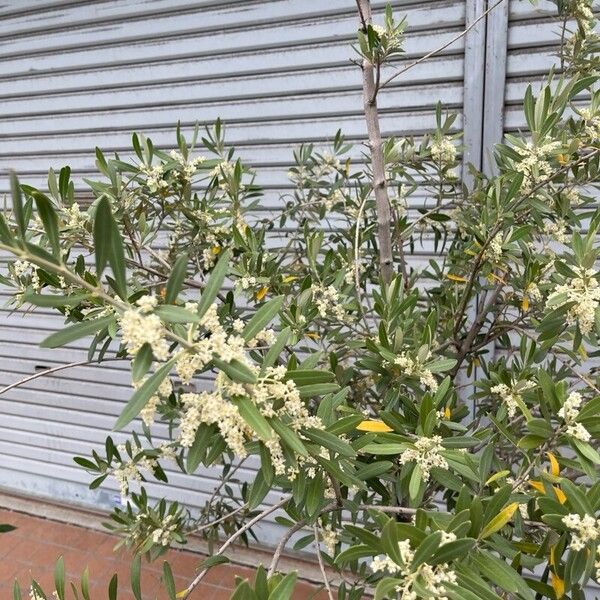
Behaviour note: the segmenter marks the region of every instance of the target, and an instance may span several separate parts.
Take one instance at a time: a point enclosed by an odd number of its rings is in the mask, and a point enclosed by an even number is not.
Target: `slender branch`
[[[393,275],[392,243],[391,236],[391,214],[386,184],[383,145],[378,114],[375,89],[374,65],[364,56],[362,64],[363,86],[363,98],[364,110],[368,134],[372,168],[373,188],[375,196],[378,227],[378,239],[381,275],[384,282],[389,283]],[[370,0],[357,0],[361,23],[369,23],[371,19],[371,11]]]
[[[286,496],[276,504],[264,510],[233,533],[222,545],[215,554],[217,556],[222,555],[225,551],[230,546],[242,535],[248,530],[263,519],[280,508],[289,501],[291,496]],[[190,597],[190,595],[207,573],[209,569],[203,569],[189,585],[182,597],[185,600]]]
[[[215,520],[192,529],[190,533],[198,533],[214,526],[232,517],[246,509],[249,505],[245,504],[236,509],[222,516]]]
[[[327,591],[329,600],[334,600],[334,599],[325,568],[321,554],[319,538],[318,528],[315,522],[313,528],[313,532],[316,545],[316,552],[319,566],[324,584]]]
[[[84,360],[65,364],[43,370],[33,374],[0,389],[0,395],[1,395],[15,388],[41,377],[70,368],[113,361],[129,360],[129,357],[114,357],[110,358],[106,358],[101,360]]]
[[[412,63],[401,69],[383,81],[379,87],[380,90],[384,88],[392,81],[423,62],[436,55],[462,38],[492,11],[505,1],[503,0],[498,0],[480,15],[464,30],[447,42],[426,54]]]
[[[275,573],[282,554],[287,544],[293,535],[307,525],[307,519],[302,519],[289,528],[281,538],[274,552],[268,571],[267,576],[270,577]]]

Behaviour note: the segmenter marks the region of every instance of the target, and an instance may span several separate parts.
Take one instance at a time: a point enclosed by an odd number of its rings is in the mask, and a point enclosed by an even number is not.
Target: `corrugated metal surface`
[[[2,0],[0,6],[0,170],[16,169],[23,181],[44,188],[47,168],[71,164],[76,181],[94,172],[94,146],[128,155],[131,130],[144,131],[159,147],[173,147],[175,123],[180,120],[184,128],[223,117],[227,125],[227,139],[259,173],[259,183],[265,187],[265,208],[277,205],[280,193],[289,188],[286,173],[292,161],[292,148],[301,141],[328,142],[340,127],[351,141],[364,140],[360,72],[350,62],[357,21],[354,2],[347,0],[312,1],[286,0],[221,2],[205,0],[156,0],[34,1]],[[102,367],[81,367],[39,379],[0,397],[3,425],[0,429],[0,485],[68,500],[104,505],[111,504],[117,486],[109,481],[100,491],[87,491],[88,476],[71,462],[74,454],[89,454],[90,446],[102,444],[130,391],[127,364],[115,362]],[[415,68],[380,95],[383,133],[423,133],[434,125],[434,105],[440,98],[460,113],[463,96],[464,40],[460,40],[435,59]],[[84,344],[75,344],[50,353],[36,346],[61,321],[40,311],[24,316],[3,311],[0,321],[0,385],[7,385],[40,369],[84,358]],[[394,1],[395,8],[408,17],[405,63],[443,44],[465,28],[465,0]],[[172,471],[168,496],[201,507],[215,487],[215,473],[204,472],[193,478]],[[252,479],[251,465],[240,471],[241,478]],[[0,177],[0,194],[8,190],[7,177]],[[273,540],[273,528],[267,528],[262,541]],[[149,493],[160,496],[163,488],[152,484]],[[375,14],[380,15],[385,2],[374,2]]]

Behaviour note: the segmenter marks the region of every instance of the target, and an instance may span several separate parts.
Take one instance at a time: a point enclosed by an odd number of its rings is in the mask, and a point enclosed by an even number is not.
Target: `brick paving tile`
[[[126,549],[112,550],[119,539],[109,534],[7,510],[0,508],[0,522],[14,525],[17,529],[8,533],[0,534],[0,600],[11,600],[13,582],[17,578],[24,593],[23,597],[28,599],[28,590],[31,579],[35,578],[47,592],[52,592],[54,565],[59,556],[63,556],[67,577],[76,582],[86,567],[89,571],[91,600],[106,600],[108,583],[115,572],[119,577],[119,600],[134,600],[130,590],[130,571],[131,557]],[[144,562],[142,568],[142,587],[144,600],[165,599],[160,583],[163,561],[168,560],[173,570],[177,589],[183,589],[192,579],[204,557],[198,554],[183,550],[171,550],[152,564]],[[193,600],[229,600],[237,575],[245,579],[253,579],[253,569],[236,565],[220,565],[210,570],[196,590]],[[316,587],[301,581],[293,600],[326,599],[327,595]]]

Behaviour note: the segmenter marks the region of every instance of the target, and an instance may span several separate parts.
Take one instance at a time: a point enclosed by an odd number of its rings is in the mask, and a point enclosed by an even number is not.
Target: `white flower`
[[[508,415],[511,418],[515,416],[517,409],[522,401],[522,392],[523,392],[536,386],[535,382],[517,381],[519,382],[512,382],[510,387],[503,383],[491,387],[490,393],[499,395],[504,403],[506,404]]]
[[[168,546],[173,538],[173,535],[177,527],[174,515],[167,515],[163,520],[160,527],[159,527],[152,532],[152,539],[155,544],[164,546]]]
[[[567,426],[566,434],[577,439],[584,442],[589,442],[592,436],[589,431],[585,428],[583,424],[577,422]]]
[[[333,285],[325,286],[318,284],[313,284],[311,288],[313,299],[316,305],[319,315],[323,318],[331,317],[340,321],[344,321],[347,315],[342,305],[339,293]]]
[[[431,146],[431,156],[434,161],[443,167],[451,166],[455,163],[457,151],[455,146],[447,137],[441,137],[443,138],[433,140]]]
[[[594,542],[600,539],[600,519],[596,519],[590,515],[581,516],[577,514],[567,514],[562,520],[564,524],[572,533],[572,538],[569,546],[572,550],[577,551],[584,549],[589,543]]]
[[[547,306],[555,308],[571,302],[575,304],[567,310],[567,324],[572,325],[577,323],[583,335],[590,332],[594,324],[596,311],[600,302],[600,287],[596,278],[597,273],[591,269],[580,267],[573,267],[578,276],[561,285],[557,285],[547,300]]]
[[[141,348],[146,343],[150,345],[154,355],[157,360],[162,361],[167,360],[169,355],[169,345],[164,336],[164,329],[161,321],[158,316],[153,314],[149,315],[142,314],[141,309],[131,309],[125,311],[120,318],[121,333],[123,342],[131,355],[135,355]]]
[[[414,588],[416,584],[428,593],[428,598],[436,598],[436,600],[449,600],[445,594],[447,584],[456,584],[457,579],[455,572],[450,569],[448,563],[443,563],[432,566],[426,563],[422,563],[415,568],[411,567],[415,553],[411,548],[409,540],[402,540],[398,544],[402,565],[398,564],[388,556],[375,557],[371,563],[370,567],[373,572],[386,572],[402,580],[401,584],[396,587],[395,591],[402,600],[417,600],[420,596]]]
[[[515,164],[515,169],[524,175],[520,190],[525,194],[531,193],[536,184],[546,180],[552,175],[553,171],[552,166],[546,160],[551,156],[562,146],[560,142],[555,141],[535,146],[531,143],[527,143],[525,147],[515,147],[516,152],[522,157],[521,161]]]
[[[421,468],[423,481],[429,481],[431,469],[435,467],[446,470],[449,468],[448,462],[440,453],[443,449],[441,436],[434,436],[430,438],[426,437],[419,437],[414,444],[414,448],[409,448],[403,451],[399,458],[399,463],[404,464],[410,462],[414,462]]]
[[[142,314],[146,314],[152,312],[155,307],[157,306],[158,302],[156,296],[150,295],[145,295],[136,300],[136,305],[139,307]]]

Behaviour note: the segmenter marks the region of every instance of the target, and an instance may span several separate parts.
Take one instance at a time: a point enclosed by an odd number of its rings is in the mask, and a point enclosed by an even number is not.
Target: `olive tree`
[[[438,105],[435,131],[421,138],[381,138],[376,97],[399,73],[392,60],[402,52],[403,25],[388,7],[382,24],[373,24],[368,0],[359,0],[356,50],[362,74],[368,141],[361,161],[340,132],[326,151],[306,143],[296,151],[289,175],[295,189],[271,215],[258,211],[262,196],[251,169],[226,144],[221,122],[187,139],[178,127],[173,150],[158,148],[145,136],[133,134],[133,160],[96,152],[99,179],[86,181],[93,202],[81,206],[67,167],[49,174],[46,192],[12,179],[12,207],[0,221],[0,248],[14,256],[5,278],[17,306],[51,307],[65,316],[65,326],[41,342],[53,349],[82,338],[89,339],[89,364],[130,360],[133,391],[115,425],[121,444],[108,437],[104,449],[74,460],[92,475],[92,489],[115,477],[127,506],[113,510],[111,526],[132,550],[132,590],[141,599],[139,574],[142,557],[154,560],[195,533],[208,540],[213,551],[185,590],[175,590],[170,564],[164,563],[164,584],[169,598],[188,598],[211,567],[227,560],[226,551],[234,542],[250,542],[254,527],[273,515],[284,529],[271,563],[257,568],[255,581],[239,580],[234,599],[290,598],[297,575],[278,573],[279,558],[292,538],[297,549],[313,544],[330,598],[357,599],[371,592],[378,598],[524,599],[584,598],[585,583],[600,578],[599,379],[591,361],[599,355],[600,295],[597,236],[600,220],[595,194],[600,164],[600,93],[597,88],[598,42],[590,0],[556,1],[564,26],[560,74],[552,72],[538,89],[528,88],[523,103],[528,132],[507,137],[493,149],[496,171],[494,176],[471,169],[468,187],[459,177],[461,147],[454,116]],[[168,484],[166,465],[191,475],[206,467],[222,470],[220,483],[201,511],[148,496],[143,483],[150,477]],[[238,469],[251,456],[261,467],[250,484],[238,479]],[[421,248],[433,248],[439,257],[422,266],[411,258]],[[58,560],[55,596],[65,598],[64,564]],[[89,600],[85,575],[75,594]],[[168,440],[156,436],[156,424],[167,425]],[[262,504],[269,491],[280,495],[280,501]],[[32,598],[47,597],[34,581]],[[108,598],[117,598],[117,582],[112,579]],[[211,385],[199,386],[200,373]]]

